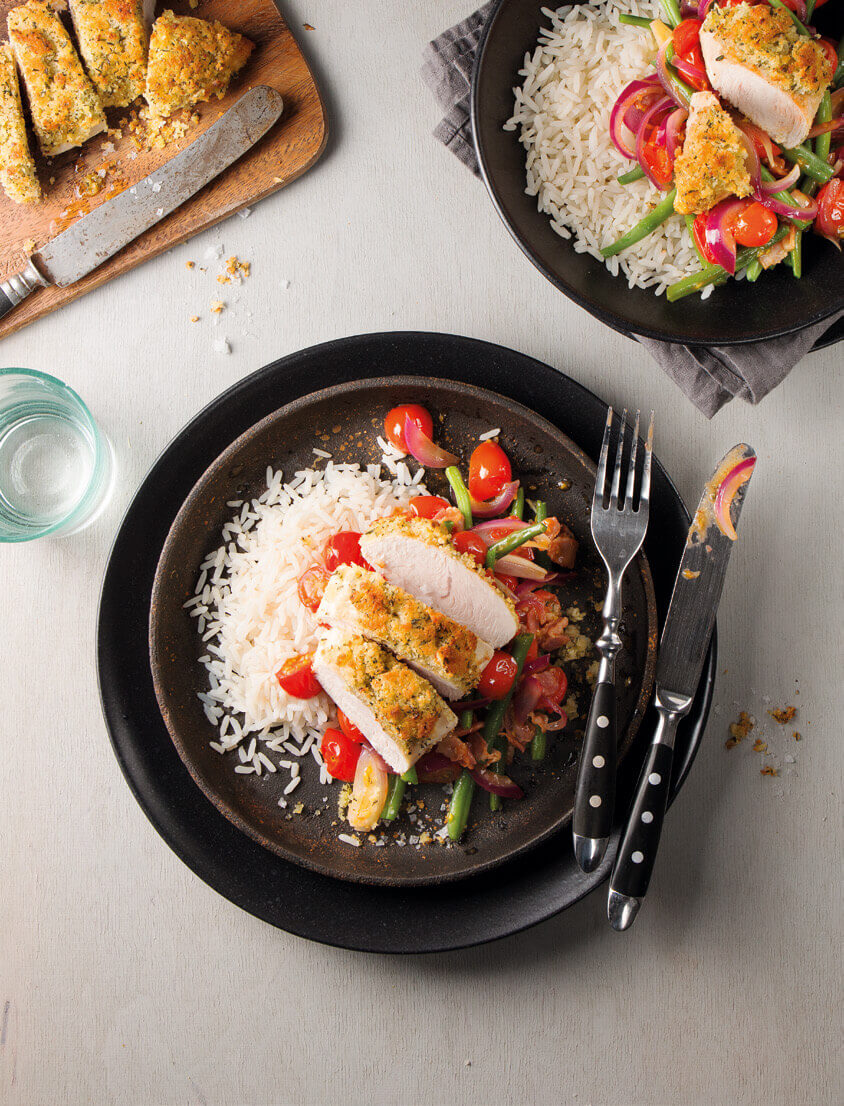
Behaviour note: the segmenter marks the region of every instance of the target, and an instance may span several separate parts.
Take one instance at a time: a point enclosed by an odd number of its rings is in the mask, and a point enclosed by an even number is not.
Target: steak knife
[[[33,254],[23,271],[0,283],[0,319],[40,287],[70,285],[97,268],[142,233],[170,214],[249,150],[270,130],[282,113],[283,102],[279,92],[267,86],[257,86],[245,94],[191,145],[144,179],[99,206]]]
[[[735,528],[757,456],[748,445],[739,444],[727,453],[706,486],[688,534],[659,647],[656,680],[655,705],[660,717],[640,776],[626,826],[614,864],[608,898],[608,918],[614,929],[624,931],[634,922],[649,884],[659,843],[670,785],[676,727],[691,708],[707,653],[729,559],[737,536]]]

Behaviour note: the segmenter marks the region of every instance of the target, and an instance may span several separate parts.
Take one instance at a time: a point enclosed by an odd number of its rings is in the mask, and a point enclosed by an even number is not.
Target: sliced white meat
[[[453,620],[423,603],[403,589],[390,584],[380,575],[353,564],[341,565],[332,575],[316,615],[317,622],[357,633],[387,648],[422,676],[429,680],[440,694],[451,700],[462,699],[477,686],[484,668],[493,655],[493,647]]]
[[[428,682],[376,644],[344,631],[331,629],[324,634],[315,653],[313,664],[314,673],[326,692],[395,772],[404,773],[427,751],[437,744],[457,726],[457,717]]]
[[[494,647],[500,648],[512,639],[518,631],[518,621],[513,604],[489,578],[461,556],[436,524],[428,523],[428,528],[418,525],[428,521],[423,519],[408,520],[398,518],[379,521],[361,540],[361,550],[365,559],[382,573],[389,582],[409,592],[424,603],[454,620]]]

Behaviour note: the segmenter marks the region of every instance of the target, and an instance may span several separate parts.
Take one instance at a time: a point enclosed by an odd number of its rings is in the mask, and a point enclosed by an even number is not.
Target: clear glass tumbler
[[[0,542],[22,542],[48,535],[64,535],[76,532],[92,522],[106,504],[112,488],[114,468],[111,444],[98,428],[85,404],[72,389],[53,376],[33,370],[10,368],[0,370]]]

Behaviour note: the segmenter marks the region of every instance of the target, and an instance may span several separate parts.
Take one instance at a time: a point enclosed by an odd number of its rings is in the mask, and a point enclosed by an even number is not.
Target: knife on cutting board
[[[608,919],[615,930],[624,931],[633,923],[648,887],[656,856],[669,794],[676,727],[692,706],[712,634],[729,558],[737,537],[736,526],[756,460],[755,451],[741,443],[728,452],[705,487],[687,537],[659,646],[655,699],[658,722],[639,780],[611,877],[608,899]]]
[[[275,89],[261,85],[247,92],[202,135],[183,151],[142,180],[99,206],[33,254],[23,271],[0,283],[0,319],[39,287],[70,285],[98,267],[141,234],[165,218],[242,156],[268,132],[282,114],[283,99]]]

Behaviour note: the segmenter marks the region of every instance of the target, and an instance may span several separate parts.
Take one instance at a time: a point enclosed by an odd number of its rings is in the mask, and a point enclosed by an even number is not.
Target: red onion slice
[[[545,654],[526,661],[523,667],[523,674],[530,675],[542,671],[550,666],[550,654]]]
[[[408,415],[405,415],[404,434],[409,453],[422,465],[426,468],[441,469],[458,463],[459,458],[437,446]]]
[[[517,724],[523,725],[527,722],[530,712],[535,709],[543,695],[543,688],[536,675],[531,674],[521,680],[513,699],[513,715]]]
[[[672,38],[667,38],[659,48],[655,61],[656,72],[661,85],[673,104],[684,109],[688,109],[689,103],[685,96],[682,97],[671,81],[668,72],[668,64],[666,55],[668,47],[673,44]]]
[[[720,202],[707,213],[705,224],[705,238],[715,262],[720,265],[733,276],[736,270],[736,244],[730,226],[731,219],[746,206],[746,201],[730,198]]]
[[[633,81],[623,90],[617,99],[611,112],[609,128],[610,137],[616,147],[623,156],[630,160],[635,160],[635,150],[630,148],[622,129],[625,125],[632,131],[636,131],[650,99],[660,93],[660,87],[655,77],[650,79]],[[647,91],[644,105],[636,103],[639,96]]]
[[[785,177],[769,182],[767,181],[761,182],[759,188],[763,194],[771,194],[783,191],[788,191],[796,184],[800,176],[801,170],[799,165],[795,164],[792,169]]]
[[[512,515],[506,518],[489,521],[485,521],[473,526],[472,532],[480,536],[487,546],[491,545],[512,533],[527,527],[528,523]]]
[[[478,786],[489,792],[497,795],[502,798],[511,799],[520,799],[524,797],[524,792],[515,782],[506,775],[494,773],[484,768],[476,767],[469,773]]]
[[[565,577],[572,575],[574,573],[567,573],[551,572],[541,581],[530,580],[519,584],[516,590],[516,595],[519,600],[526,598],[538,587],[542,587],[549,586],[560,581]]]
[[[678,108],[668,116],[665,124],[666,132],[666,148],[673,165],[677,151],[680,146],[680,132],[688,117],[688,112],[684,109]]]
[[[727,474],[722,481],[717,492],[714,510],[715,519],[721,532],[732,541],[737,540],[737,533],[731,519],[730,511],[732,503],[740,487],[744,485],[750,478],[757,458],[753,456],[744,459],[734,466]]]
[[[486,518],[494,518],[506,510],[515,500],[519,487],[519,481],[513,481],[505,486],[496,497],[488,501],[480,501],[469,495],[471,509],[473,517]]]
[[[662,191],[667,191],[669,182],[662,182],[656,179],[648,167],[644,154],[645,145],[649,137],[649,128],[657,127],[660,121],[659,116],[673,106],[666,96],[652,106],[645,115],[637,134],[636,153],[637,161],[653,185]]]
[[[818,204],[814,201],[804,207],[795,207],[766,194],[761,193],[756,196],[757,201],[779,217],[789,220],[810,222],[815,219],[818,213]]]

